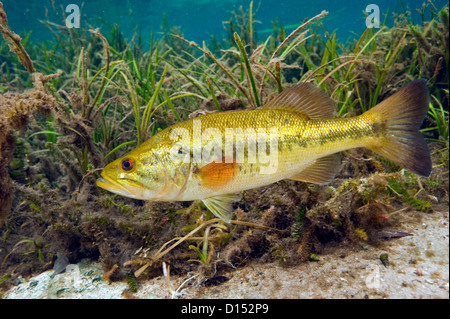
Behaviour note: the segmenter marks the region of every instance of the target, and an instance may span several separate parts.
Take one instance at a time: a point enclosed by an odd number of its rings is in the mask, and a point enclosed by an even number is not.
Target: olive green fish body
[[[259,109],[250,111],[240,111],[212,114],[175,125],[161,132],[143,148],[152,145],[153,153],[149,153],[150,158],[156,153],[163,164],[164,170],[171,178],[170,188],[166,188],[160,200],[190,200],[203,199],[219,195],[234,193],[270,184],[283,179],[291,178],[306,168],[319,158],[351,148],[365,146],[373,136],[373,131],[369,121],[362,117],[347,119],[335,119],[321,120],[309,119],[300,113],[287,109]],[[213,128],[217,130],[222,138],[221,150],[225,150],[225,141],[226,129],[233,129],[235,135],[235,128],[242,129],[243,151],[243,160],[238,161],[237,165],[229,165],[227,171],[233,171],[233,177],[227,180],[226,184],[219,183],[219,185],[204,183],[201,174],[197,174],[200,168],[209,164],[204,161],[197,163],[193,160],[193,151],[191,151],[189,163],[182,163],[174,164],[170,155],[170,148],[165,146],[161,141],[170,141],[174,144],[178,143],[178,139],[170,140],[170,133],[175,129],[184,129],[192,136],[195,121],[201,121],[199,125],[203,131]],[[249,140],[255,137],[258,130],[263,130],[268,139],[277,138],[277,169],[269,174],[261,173],[261,168],[269,163],[261,163],[259,157],[255,156],[253,161],[248,158]],[[189,145],[191,150],[202,149],[209,143],[209,139],[197,140],[192,138]],[[232,162],[236,162],[236,140],[233,140]],[[141,164],[152,166],[147,157],[141,157]],[[279,128],[276,136],[271,136],[270,128]],[[266,148],[270,154],[270,139]],[[226,158],[222,157],[219,162],[225,162]],[[144,176],[153,176],[150,171]]]
[[[102,178],[97,181],[98,186],[122,195],[142,199],[167,201],[202,200],[213,213],[227,222],[231,220],[232,210],[231,201],[238,199],[234,194],[253,188],[271,184],[284,179],[290,179],[320,184],[329,183],[339,171],[340,163],[338,153],[352,148],[365,147],[385,156],[414,173],[427,176],[431,171],[431,163],[428,148],[418,129],[428,109],[428,94],[424,81],[417,80],[367,112],[352,118],[333,118],[333,103],[325,94],[310,84],[302,83],[284,91],[263,107],[254,110],[214,113],[176,124],[160,132],[127,155],[108,165],[102,172]]]

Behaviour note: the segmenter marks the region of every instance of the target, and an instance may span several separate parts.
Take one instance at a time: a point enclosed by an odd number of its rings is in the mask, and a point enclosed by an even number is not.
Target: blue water
[[[53,0],[57,13],[53,8],[51,0],[32,1],[2,0],[11,28],[20,34],[32,30],[32,38],[36,40],[51,38],[50,32],[41,26],[40,20],[46,20],[46,10],[50,21],[63,25],[63,18],[62,11],[69,4],[76,4],[80,6],[82,14],[80,22],[82,27],[100,28],[102,32],[108,32],[111,25],[118,24],[125,36],[130,38],[136,26],[140,29],[145,39],[152,31],[156,33],[161,31],[161,25],[164,12],[170,25],[179,26],[186,39],[201,43],[202,40],[208,41],[212,33],[221,38],[225,36],[225,31],[222,22],[230,19],[231,11],[238,11],[241,5],[246,11],[249,6],[249,0],[144,0],[87,0],[83,1],[71,0]],[[380,0],[356,1],[318,0],[314,1],[296,0],[255,0],[253,5],[255,14],[255,19],[261,22],[255,25],[260,40],[264,40],[269,35],[272,28],[271,22],[278,18],[279,22],[285,26],[290,26],[287,31],[291,30],[302,23],[305,19],[310,18],[318,14],[323,10],[329,11],[328,15],[323,21],[326,30],[330,32],[336,30],[339,39],[345,41],[357,34],[361,34],[366,27],[365,20],[365,9],[368,4],[377,4],[380,9],[380,18],[382,22],[388,11],[388,25],[392,25],[393,19],[393,12],[402,13],[406,9],[412,13],[412,18],[417,24],[422,22],[417,10],[424,3],[430,6],[428,1],[422,0]],[[431,0],[439,11],[449,1],[439,0]],[[431,17],[428,11],[426,17]]]

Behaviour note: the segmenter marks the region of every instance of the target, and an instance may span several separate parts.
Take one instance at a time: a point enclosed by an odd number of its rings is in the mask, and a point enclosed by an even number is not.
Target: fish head
[[[100,187],[117,194],[128,197],[145,200],[174,200],[183,192],[190,174],[190,170],[189,151],[183,151],[187,146],[181,147],[179,142],[168,139],[162,139],[157,136],[151,142],[146,142],[127,155],[112,162],[105,167],[96,183]]]
[[[139,148],[126,155],[108,164],[101,173],[101,177],[96,181],[96,185],[113,193],[132,198],[146,200],[156,200],[164,189],[166,182],[165,169],[157,156],[155,156],[153,149],[146,149]]]

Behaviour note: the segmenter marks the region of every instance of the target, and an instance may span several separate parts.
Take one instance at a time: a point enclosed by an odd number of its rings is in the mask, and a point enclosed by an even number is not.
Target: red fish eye
[[[134,165],[134,161],[130,159],[125,159],[127,160],[122,161],[122,169],[124,170],[128,170],[132,169]]]

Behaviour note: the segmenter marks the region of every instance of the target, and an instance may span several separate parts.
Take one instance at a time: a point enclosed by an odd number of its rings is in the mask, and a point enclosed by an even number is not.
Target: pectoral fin
[[[239,170],[238,164],[234,161],[230,163],[226,163],[224,159],[223,162],[218,163],[214,162],[208,164],[199,169],[195,174],[200,178],[202,186],[213,188],[222,187],[228,184],[235,176]]]
[[[232,202],[234,201],[238,201],[241,199],[241,195],[232,194],[225,195],[219,196],[203,199],[202,201],[209,210],[217,217],[223,220],[228,223],[230,223],[232,216],[233,211]]]
[[[337,153],[332,155],[317,159],[313,164],[306,168],[298,174],[290,178],[290,179],[298,181],[314,183],[314,184],[325,185],[332,181],[339,171],[340,167],[340,157]]]

